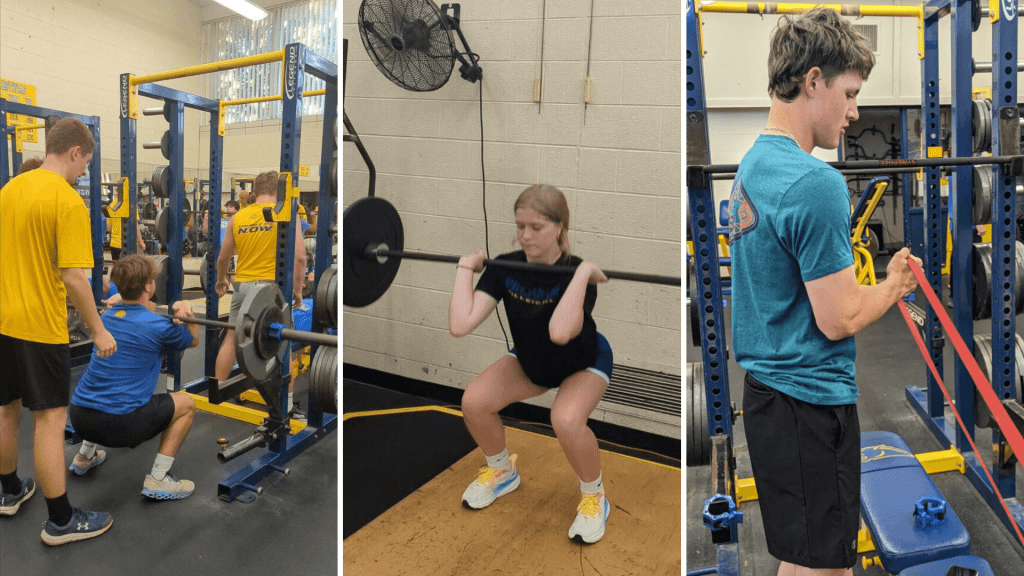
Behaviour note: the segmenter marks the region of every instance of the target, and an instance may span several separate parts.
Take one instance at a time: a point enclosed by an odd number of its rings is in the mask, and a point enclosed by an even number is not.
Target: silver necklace
[[[773,126],[766,126],[765,130],[777,132],[782,134],[786,136],[791,139],[799,145],[799,142],[795,136],[791,133],[781,128]]]

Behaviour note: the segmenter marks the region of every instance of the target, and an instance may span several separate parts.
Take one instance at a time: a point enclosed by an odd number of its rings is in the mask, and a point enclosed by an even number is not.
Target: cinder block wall
[[[481,56],[487,222],[491,256],[515,250],[513,201],[526,186],[540,182],[558,186],[567,196],[571,214],[570,236],[573,252],[608,269],[680,275],[681,199],[681,5],[674,1],[627,3],[599,0],[594,3],[593,38],[590,48],[591,103],[584,109],[591,1],[548,2],[546,18],[542,18],[542,0],[495,2],[469,0],[461,3],[461,25],[471,48]],[[485,248],[481,176],[479,85],[467,83],[455,71],[445,87],[433,92],[410,92],[390,82],[369,60],[357,28],[359,2],[344,2],[343,33],[349,44],[345,110],[367,148],[377,170],[376,195],[393,203],[403,218],[406,249],[462,255]],[[389,291],[370,307],[344,309],[344,362],[463,389],[476,375],[505,352],[505,340],[494,315],[468,337],[455,340],[447,330],[448,305],[455,274],[454,265],[405,261]],[[614,281],[600,286],[595,317],[600,331],[612,342],[617,364],[681,374],[680,288]],[[367,194],[368,172],[353,143],[343,145],[343,202],[346,207]],[[540,108],[533,98],[534,77],[540,76],[543,28],[543,93]],[[594,417],[611,421],[621,418],[602,404]],[[550,393],[534,402],[550,406]]]
[[[100,116],[102,170],[116,175],[120,172],[119,76],[123,73],[143,75],[200,64],[200,9],[191,3],[174,0],[161,0],[124,2],[116,0],[93,0],[89,2],[38,2],[34,0],[1,0],[0,5],[0,77],[36,86],[38,106],[80,114]],[[141,117],[138,123],[138,172],[140,179],[147,179],[157,164],[166,163],[158,150],[142,150],[141,141],[157,141],[168,126],[161,116]],[[199,136],[197,130],[186,130],[184,150],[186,173],[206,164],[199,157]],[[200,79],[184,78],[163,83],[169,87],[198,94]],[[38,144],[25,144],[24,159],[45,156],[45,141],[41,134]],[[186,110],[186,126],[198,126],[198,113]],[[160,104],[147,98],[139,98],[140,107],[153,107]]]

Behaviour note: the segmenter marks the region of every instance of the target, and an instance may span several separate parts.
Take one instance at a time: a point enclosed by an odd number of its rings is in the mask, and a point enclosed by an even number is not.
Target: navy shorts
[[[84,440],[112,448],[134,448],[163,432],[171,423],[175,410],[174,402],[170,394],[155,394],[148,403],[128,414],[120,415],[112,414],[72,404],[68,412],[71,423],[75,430]]]
[[[606,384],[609,384],[613,368],[613,354],[612,349],[608,341],[600,332],[597,333],[598,345],[598,355],[596,360],[592,366],[586,368],[586,370],[595,373],[604,380]],[[549,385],[543,382],[533,382],[536,384],[544,387],[551,388],[559,387],[560,380],[553,385]],[[514,357],[517,356],[515,347],[508,353]]]
[[[24,407],[34,411],[68,406],[70,399],[70,351],[69,344],[49,344],[23,340],[0,334],[0,406],[5,406],[21,398]]]
[[[794,398],[759,382],[747,373],[743,401],[743,418],[748,449],[769,553],[779,560],[808,568],[827,569],[851,568],[856,561],[860,506],[860,430],[856,404],[830,406],[811,404]]]

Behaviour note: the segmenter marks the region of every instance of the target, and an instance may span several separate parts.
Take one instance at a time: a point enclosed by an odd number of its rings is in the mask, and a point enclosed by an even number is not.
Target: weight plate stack
[[[992,377],[992,366],[993,362],[991,340],[991,334],[975,334],[974,339],[974,348],[973,355],[987,380],[991,383]],[[1024,354],[1024,339],[1018,333],[1015,339],[1016,343],[1015,360],[1016,379],[1017,385],[1016,398],[1021,399],[1024,395]],[[996,424],[991,412],[980,393],[976,389],[975,394],[975,406],[974,410],[976,426],[984,428],[995,428]],[[1001,393],[996,395],[1002,399]]]

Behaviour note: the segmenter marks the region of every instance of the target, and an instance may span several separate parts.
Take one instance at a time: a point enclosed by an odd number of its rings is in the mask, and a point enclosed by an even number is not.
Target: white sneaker
[[[147,474],[141,494],[151,498],[161,500],[182,499],[187,497],[193,493],[195,487],[193,482],[186,480],[178,480],[167,473],[162,481],[157,481],[152,474]]]
[[[462,502],[465,507],[472,509],[481,509],[493,503],[496,499],[513,491],[520,485],[521,480],[515,465],[517,455],[513,454],[510,458],[512,468],[507,470],[485,467],[480,469],[478,476],[467,488],[462,497]]]
[[[600,540],[604,536],[607,519],[610,512],[610,504],[605,495],[601,494],[583,494],[582,499],[578,507],[578,513],[569,530],[569,538],[577,542],[591,544]]]

